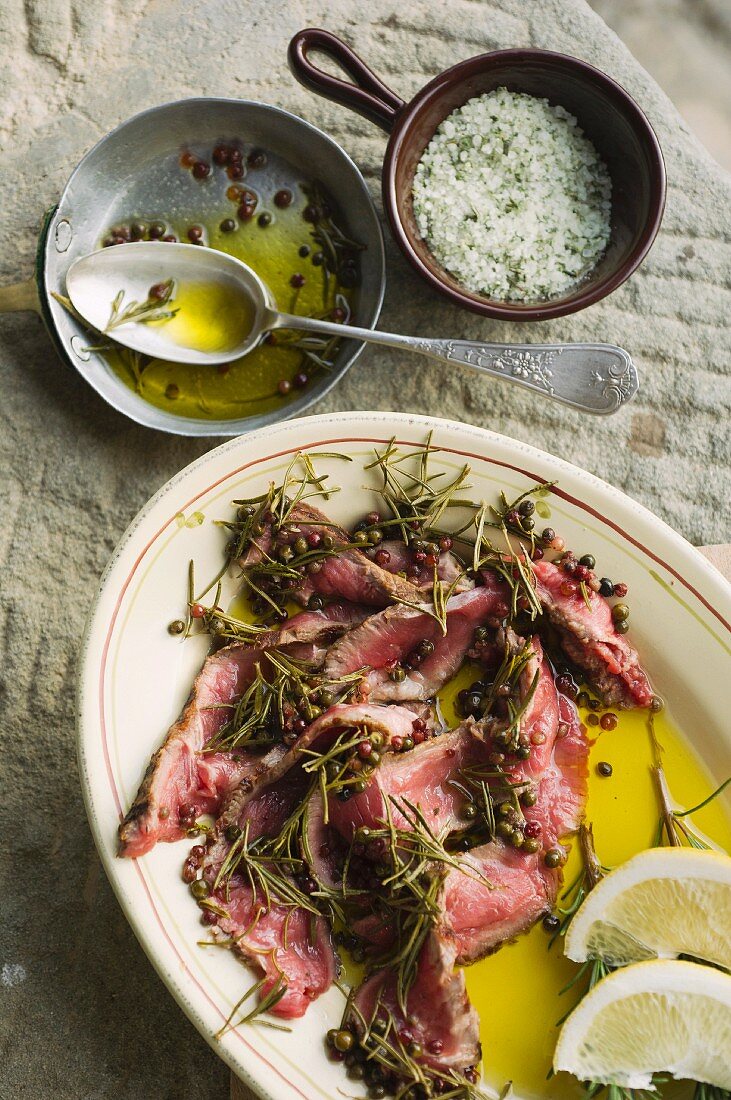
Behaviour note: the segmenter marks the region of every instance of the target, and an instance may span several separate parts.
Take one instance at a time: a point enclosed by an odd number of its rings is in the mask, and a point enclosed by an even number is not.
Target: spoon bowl
[[[271,327],[271,314],[276,308],[270,290],[250,267],[238,259],[222,252],[192,244],[157,242],[133,242],[96,251],[75,261],[69,269],[66,278],[67,293],[75,309],[91,327],[102,333],[107,332],[112,306],[120,291],[124,292],[121,309],[132,302],[145,302],[152,287],[172,279],[180,289],[196,285],[222,288],[232,308],[242,310],[250,322],[244,328],[245,336],[214,351],[190,345],[179,340],[169,322],[153,322],[131,321],[113,329],[112,338],[135,351],[154,357],[197,366],[206,365],[215,366],[244,356],[256,346],[264,330]],[[174,310],[176,289],[169,306]]]

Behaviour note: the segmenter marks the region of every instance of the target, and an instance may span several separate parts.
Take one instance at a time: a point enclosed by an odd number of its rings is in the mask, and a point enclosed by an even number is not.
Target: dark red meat
[[[463,870],[451,869],[445,878],[441,900],[444,915],[441,926],[443,933],[453,939],[458,962],[470,963],[493,951],[504,942],[525,931],[544,915],[550,912],[556,897],[559,875],[545,866],[541,852],[531,855],[517,850],[501,842],[494,842],[474,849],[462,856]]]
[[[372,616],[331,647],[325,662],[325,674],[334,679],[366,666],[372,669],[367,678],[368,698],[374,702],[397,702],[426,699],[432,696],[456,673],[473,641],[475,629],[489,617],[507,613],[506,591],[499,581],[451,597],[447,604],[447,634],[443,635],[440,626],[427,611],[403,606],[394,606]],[[406,662],[423,640],[433,644],[433,652],[407,673],[404,681],[396,682],[389,677],[394,664]]]
[[[181,809],[188,826],[193,823],[189,818],[204,813],[216,813],[222,797],[258,766],[259,758],[246,753],[220,753],[201,755],[201,751],[214,734],[224,725],[230,715],[228,705],[238,699],[253,679],[255,662],[262,657],[259,650],[239,645],[224,648],[207,659],[193,686],[192,692],[180,718],[171,728],[163,744],[152,757],[139,791],[119,830],[120,854],[135,858],[147,852],[159,841],[175,841],[186,835],[186,824],[181,822]]]
[[[623,635],[617,632],[612,617],[610,605],[604,597],[588,589],[589,608],[579,588],[573,594],[565,595],[561,587],[570,578],[554,563],[541,561],[534,564],[538,595],[545,613],[558,631],[562,646],[570,659],[587,674],[608,704],[627,707],[637,706],[646,707],[652,702],[653,694],[648,678],[640,663],[638,655]]]
[[[329,813],[331,824],[348,843],[358,827],[381,828],[386,820],[386,803],[390,805],[394,826],[408,829],[407,820],[398,808],[409,803],[419,806],[433,832],[452,831],[460,827],[460,812],[466,800],[457,785],[461,769],[485,757],[485,746],[476,726],[471,720],[453,731],[424,742],[408,752],[387,756],[375,770],[365,791],[352,797],[345,803],[334,797],[329,800]]]
[[[384,608],[396,597],[414,600],[419,599],[419,589],[407,581],[386,571],[356,548],[350,548],[316,562],[307,572],[299,586],[291,590],[292,597],[305,605],[314,593],[328,599],[344,600]],[[331,536],[335,548],[348,546],[351,540],[347,532],[312,505],[301,503],[292,508],[286,527],[287,531],[292,538],[313,533]],[[265,525],[264,534],[256,540],[258,545],[250,547],[245,557],[238,561],[245,573],[260,562],[271,549],[272,537],[269,525]]]
[[[578,828],[585,806],[587,790],[589,744],[574,704],[563,695],[552,701],[547,679],[543,674],[539,687],[546,698],[545,710],[554,712],[545,742],[534,747],[528,760],[514,760],[506,771],[507,780],[518,785],[528,779],[537,796],[535,805],[523,808],[524,819],[540,827],[541,848],[536,854],[525,853],[498,841],[474,849],[463,857],[463,862],[489,882],[454,869],[446,875],[442,896],[444,932],[454,937],[459,961],[463,963],[471,962],[494,950],[503,942],[526,930],[554,906],[560,873],[545,866],[544,853],[568,833]],[[533,717],[539,716],[538,689],[533,697]]]
[[[389,972],[379,971],[365,981],[357,992],[354,1001],[353,1025],[363,1034],[363,1020],[367,1026],[377,1017],[380,1004],[388,1009],[394,1018],[397,1035],[402,1043],[417,1042],[423,1047],[423,1061],[438,1069],[459,1071],[473,1066],[480,1060],[479,1019],[467,996],[463,970],[455,970],[455,954],[454,944],[434,931],[428,936],[420,953],[416,978],[406,997],[406,1017],[399,1007],[394,976]]]
[[[248,803],[259,794],[259,787],[276,783],[283,776],[291,771],[300,769],[301,765],[311,758],[303,751],[317,747],[318,752],[326,749],[340,732],[348,729],[378,732],[384,735],[384,743],[381,752],[387,755],[390,751],[390,743],[393,737],[404,738],[412,733],[415,715],[412,710],[401,707],[384,707],[371,704],[336,704],[309,725],[291,748],[281,753],[269,768],[253,777],[245,776],[241,784],[231,793],[221,814],[221,822],[223,826],[234,823],[243,826]]]
[[[205,746],[231,716],[231,709],[254,679],[256,663],[264,661],[267,648],[284,648],[291,656],[317,663],[317,657],[324,654],[322,646],[363,618],[363,609],[340,603],[316,612],[305,612],[294,617],[280,631],[270,631],[258,637],[255,645],[231,645],[208,657],[195,683],[181,716],[171,728],[161,748],[153,755],[136,798],[120,827],[120,854],[136,858],[151,849],[157,841],[174,841],[183,837],[191,819],[205,813],[217,814],[222,803],[242,782],[251,783],[261,770],[261,757],[245,751],[202,753]]]
[[[439,554],[437,564],[437,577],[448,587],[455,583],[454,594],[474,587],[474,581],[463,575],[464,567],[453,553],[446,551]],[[385,540],[379,545],[378,550],[387,550],[390,560],[382,567],[392,573],[406,572],[416,565],[413,552],[400,540]],[[422,574],[413,582],[420,588],[432,589],[433,584],[433,567],[421,565]]]

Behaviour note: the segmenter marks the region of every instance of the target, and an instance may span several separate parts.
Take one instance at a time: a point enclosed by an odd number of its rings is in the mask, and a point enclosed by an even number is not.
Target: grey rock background
[[[621,81],[645,108],[658,131],[668,164],[669,196],[663,231],[643,269],[610,300],[574,317],[510,333],[511,338],[610,340],[630,347],[643,373],[643,393],[630,409],[608,422],[597,423],[509,388],[370,348],[323,409],[376,407],[431,412],[485,425],[549,449],[594,471],[647,504],[694,542],[719,542],[728,537],[730,428],[731,190],[728,178],[698,143],[663,93],[583,0],[459,0],[375,1],[364,10],[350,0],[268,0],[5,0],[0,7],[2,184],[0,276],[6,283],[31,272],[39,216],[57,197],[70,171],[90,145],[121,119],[155,103],[196,93],[262,98],[294,110],[332,133],[361,164],[375,191],[385,139],[364,121],[299,89],[286,70],[285,48],[291,34],[304,25],[324,25],[342,34],[406,98],[441,68],[482,50],[526,44],[569,51],[595,63]],[[165,993],[116,906],[93,849],[78,790],[74,749],[74,670],[78,640],[98,576],[123,528],[151,493],[210,444],[154,435],[116,416],[56,357],[38,318],[22,314],[0,320],[0,495],[2,775],[0,872],[0,1098],[212,1099],[225,1096],[228,1074]],[[508,328],[459,313],[427,292],[389,243],[390,281],[382,324],[415,332],[507,338]]]

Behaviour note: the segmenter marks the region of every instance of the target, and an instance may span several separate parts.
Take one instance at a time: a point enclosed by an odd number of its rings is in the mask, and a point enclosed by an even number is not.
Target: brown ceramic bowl
[[[569,314],[599,301],[622,284],[644,259],[659,229],[665,202],[665,169],[658,140],[644,113],[621,86],[591,65],[568,55],[534,49],[511,49],[476,56],[453,66],[433,79],[407,104],[389,90],[351,49],[333,34],[319,29],[305,29],[294,36],[289,47],[289,65],[299,81],[315,92],[352,108],[390,133],[382,172],[383,203],[395,238],[415,270],[444,296],[463,307],[486,316],[506,320],[541,320]],[[412,184],[416,167],[437,126],[454,110],[474,96],[502,87],[544,98],[572,112],[608,167],[612,180],[611,238],[606,252],[592,272],[563,297],[526,303],[491,300],[464,289],[436,260],[418,233],[412,209]],[[313,50],[335,59],[356,83],[348,83],[317,68],[308,58]]]

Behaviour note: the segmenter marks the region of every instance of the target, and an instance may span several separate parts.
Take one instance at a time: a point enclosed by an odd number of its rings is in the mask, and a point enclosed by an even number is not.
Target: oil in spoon
[[[214,282],[176,282],[168,303],[174,315],[167,319],[150,323],[172,343],[206,353],[228,352],[240,346],[246,339],[252,329],[255,317],[252,301],[243,289],[230,283]]]

